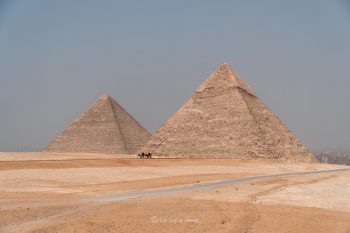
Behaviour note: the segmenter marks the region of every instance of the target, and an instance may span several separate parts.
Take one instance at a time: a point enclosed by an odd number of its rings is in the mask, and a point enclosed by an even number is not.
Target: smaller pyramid
[[[116,153],[131,154],[136,153],[137,150],[147,142],[150,137],[150,133],[145,129],[121,106],[112,98],[110,96],[104,95],[99,98],[96,102],[67,128],[52,142],[42,151],[53,152],[102,153]]]

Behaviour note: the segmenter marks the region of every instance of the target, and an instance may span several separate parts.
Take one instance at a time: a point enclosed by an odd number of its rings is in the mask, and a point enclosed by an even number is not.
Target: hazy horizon
[[[148,130],[153,133],[192,96],[194,91],[220,64],[227,62],[254,90],[262,100],[288,127],[301,142],[311,150],[335,150],[350,151],[350,110],[347,102],[350,98],[349,86],[350,36],[350,4],[347,0],[327,1],[233,1],[118,1],[70,1],[16,0],[12,1],[0,0],[0,151],[34,151],[42,149],[102,95],[107,94],[117,101]]]

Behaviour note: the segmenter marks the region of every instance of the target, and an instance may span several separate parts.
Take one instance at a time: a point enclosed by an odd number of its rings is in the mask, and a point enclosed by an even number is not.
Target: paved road
[[[267,179],[284,177],[293,176],[299,176],[315,174],[331,173],[349,171],[350,173],[350,168],[345,168],[343,169],[321,170],[299,172],[285,173],[275,174],[269,175],[255,176],[240,178],[236,178],[223,180],[219,180],[202,183],[198,183],[189,185],[185,185],[167,188],[150,190],[130,192],[122,193],[113,195],[109,195],[94,197],[94,200],[107,202],[111,201],[116,202],[114,201],[119,201],[131,199],[147,197],[163,195],[171,194],[179,192],[190,191],[194,191],[214,188],[222,186],[238,184],[247,183],[260,180]]]

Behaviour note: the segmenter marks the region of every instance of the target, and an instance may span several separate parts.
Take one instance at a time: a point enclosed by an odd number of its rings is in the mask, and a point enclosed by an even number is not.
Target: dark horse
[[[142,158],[146,158],[144,157],[151,159],[152,158],[152,154],[151,153],[147,153],[147,154],[143,152],[140,154],[138,154],[138,157]]]

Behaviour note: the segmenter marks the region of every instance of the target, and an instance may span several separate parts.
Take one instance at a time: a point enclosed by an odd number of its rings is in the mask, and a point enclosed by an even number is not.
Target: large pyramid
[[[155,156],[166,157],[189,158],[238,158],[261,159],[271,159],[286,162],[309,162],[314,161],[314,157],[308,151],[293,135],[277,116],[270,111],[255,94],[251,88],[232,70],[228,64],[223,64],[215,70],[205,82],[198,88],[193,96],[156,132],[142,149],[142,151],[152,152]]]
[[[108,96],[101,96],[94,104],[67,128],[51,143],[43,151],[58,152],[73,152],[108,153],[120,153],[133,154],[142,146],[146,143],[150,136],[148,132],[114,100]]]

